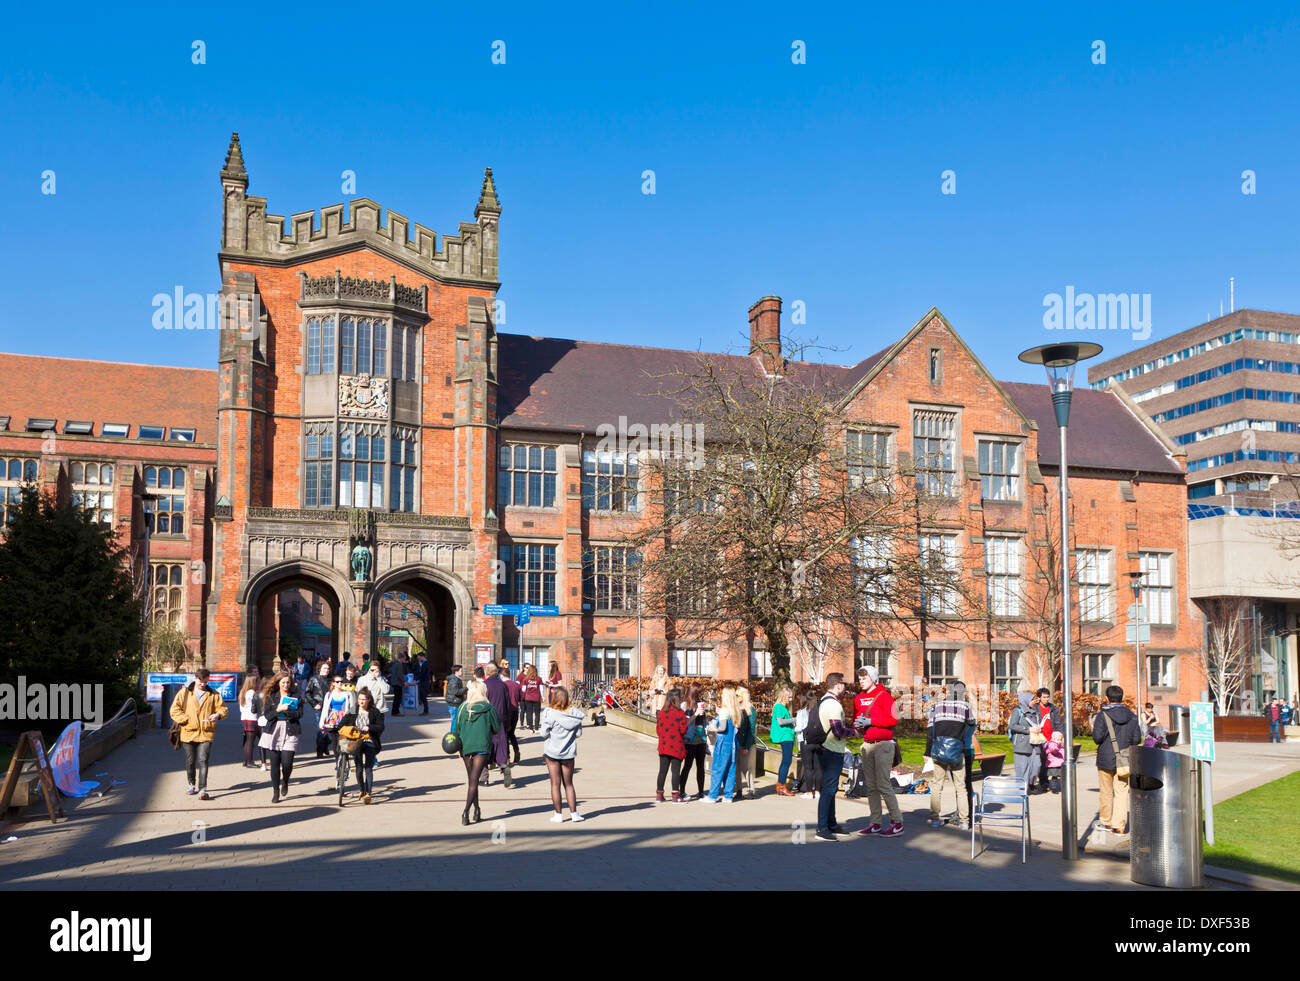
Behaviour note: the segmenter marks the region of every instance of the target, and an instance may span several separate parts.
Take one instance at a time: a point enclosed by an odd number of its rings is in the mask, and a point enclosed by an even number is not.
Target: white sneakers
[[[552,823],[563,823],[565,819],[562,813],[553,813],[549,820]],[[570,820],[573,822],[581,822],[586,819],[578,812],[571,812]]]
[[[571,814],[571,822],[581,822],[586,819],[577,811],[573,811]]]
[[[549,820],[550,820],[550,823],[564,823],[564,817],[562,813],[553,813]]]

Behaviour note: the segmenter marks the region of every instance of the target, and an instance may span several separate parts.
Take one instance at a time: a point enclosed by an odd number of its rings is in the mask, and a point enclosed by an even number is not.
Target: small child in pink
[[[1061,770],[1065,761],[1064,733],[1060,730],[1055,730],[1050,738],[1044,746],[1049,784],[1053,793],[1060,793],[1060,784]]]

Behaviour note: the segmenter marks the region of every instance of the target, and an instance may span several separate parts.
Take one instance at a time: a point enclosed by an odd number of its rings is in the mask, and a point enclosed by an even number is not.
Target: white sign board
[[[1193,757],[1201,761],[1213,762],[1215,757],[1214,730],[1214,705],[1210,702],[1194,702],[1189,704],[1190,724],[1190,742]]]

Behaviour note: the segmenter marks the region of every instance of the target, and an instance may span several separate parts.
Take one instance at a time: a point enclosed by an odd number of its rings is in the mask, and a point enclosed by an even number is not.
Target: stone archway
[[[409,563],[390,569],[376,580],[370,590],[370,650],[378,650],[379,605],[385,593],[403,592],[416,596],[427,612],[426,630],[430,665],[434,679],[441,678],[448,674],[453,663],[468,664],[472,662],[472,645],[470,623],[473,599],[468,587],[458,576],[430,563]]]
[[[330,643],[332,660],[337,661],[350,636],[349,626],[357,616],[353,592],[337,571],[321,563],[305,559],[293,559],[262,568],[240,589],[237,598],[241,611],[241,633],[243,648],[241,652],[241,668],[245,670],[254,663],[264,670],[269,666],[269,659],[262,649],[267,617],[274,614],[274,606],[269,601],[284,590],[302,588],[320,595],[331,611],[332,630]]]

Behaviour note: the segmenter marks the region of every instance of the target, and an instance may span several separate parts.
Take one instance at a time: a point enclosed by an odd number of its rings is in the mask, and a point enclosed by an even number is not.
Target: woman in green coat
[[[470,810],[472,806],[474,823],[481,820],[478,798],[479,780],[488,763],[492,745],[492,735],[501,729],[501,720],[488,701],[486,685],[482,681],[475,679],[469,683],[465,701],[459,708],[455,730],[461,741],[461,753],[467,776],[467,788],[466,807],[462,814],[462,825],[470,825]]]

